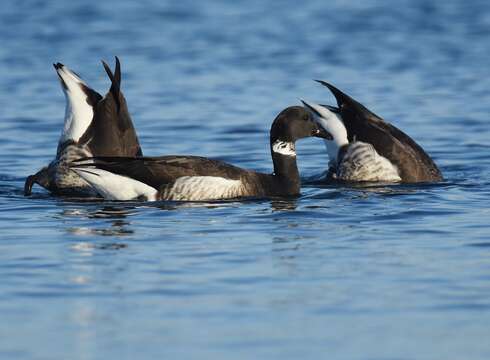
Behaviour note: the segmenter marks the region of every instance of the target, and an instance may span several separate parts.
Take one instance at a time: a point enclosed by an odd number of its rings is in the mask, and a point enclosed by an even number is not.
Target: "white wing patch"
[[[56,70],[62,81],[67,86],[62,86],[66,100],[66,104],[64,125],[60,140],[60,143],[70,140],[77,142],[85,132],[92,121],[94,113],[92,106],[88,104],[86,94],[83,90],[82,86],[87,86],[83,81],[66,66],[63,66]]]
[[[358,141],[351,144],[338,167],[337,172],[337,178],[342,180],[351,181],[376,181],[397,182],[401,181],[397,167],[391,163],[388,159],[378,154],[372,145],[368,143]]]
[[[294,143],[290,142],[286,142],[278,140],[277,140],[273,143],[272,147],[272,151],[286,156],[296,156],[295,145]]]
[[[101,169],[93,168],[77,168],[75,167],[71,169],[76,172],[79,176],[89,183],[104,199],[111,200],[132,200],[144,197],[149,201],[153,201],[157,200],[157,189],[131,178],[109,172]]]
[[[243,184],[241,180],[232,180],[221,177],[209,176],[184,176],[179,178],[173,183],[161,190],[161,196],[162,200],[186,201],[193,201],[214,200],[236,198],[236,197],[245,196]]]

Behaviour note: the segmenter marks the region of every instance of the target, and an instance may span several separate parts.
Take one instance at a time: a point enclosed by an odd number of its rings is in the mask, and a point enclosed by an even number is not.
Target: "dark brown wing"
[[[94,119],[89,128],[80,140],[81,143],[86,143],[94,156],[141,156],[142,152],[131,117],[128,110],[126,100],[120,89],[121,77],[120,62],[116,56],[116,66],[114,75],[107,64],[103,62],[104,67],[112,83],[109,91],[103,99],[98,102],[95,110]]]
[[[341,116],[347,129],[349,136],[349,141],[362,141],[372,144],[378,153],[385,157],[398,167],[403,182],[421,182],[438,181],[442,180],[442,175],[437,166],[427,153],[411,138],[399,129],[387,122],[347,95],[332,85],[323,81],[317,81],[330,89],[337,101]]]
[[[228,179],[238,179],[248,171],[237,167],[219,160],[215,160],[196,156],[171,156],[151,157],[100,157],[88,158],[73,162],[71,166],[96,167],[117,174],[129,177],[147,184],[155,188],[159,188],[163,184],[168,184],[183,176],[211,176],[224,177]],[[87,164],[93,160],[94,164]]]

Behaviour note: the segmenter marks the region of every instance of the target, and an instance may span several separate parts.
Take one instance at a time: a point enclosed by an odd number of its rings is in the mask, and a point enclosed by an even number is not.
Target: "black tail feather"
[[[314,80],[327,87],[332,93],[336,99],[339,108],[341,113],[347,110],[354,112],[356,114],[361,115],[367,117],[374,117],[380,121],[384,121],[383,119],[368,109],[363,105],[346,94],[331,84],[327,82],[320,80]]]
[[[116,73],[113,73],[108,65],[105,61],[101,61],[107,74],[110,79],[112,84],[111,85],[110,91],[113,96],[117,106],[118,111],[119,113],[120,107],[120,99],[119,95],[120,93],[121,73],[120,66],[120,62],[117,56],[115,56],[116,61],[115,72]]]
[[[320,80],[314,80],[317,82],[327,87],[332,93],[336,99],[338,107],[340,108],[344,102],[348,99],[350,99],[350,97],[345,94],[330,83]]]

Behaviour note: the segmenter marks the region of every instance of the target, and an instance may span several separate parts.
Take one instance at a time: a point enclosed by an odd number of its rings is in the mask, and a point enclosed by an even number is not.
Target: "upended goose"
[[[296,160],[295,142],[299,139],[313,136],[324,138],[330,136],[312,118],[303,107],[296,106],[284,109],[275,119],[270,129],[270,146],[274,169],[273,174],[266,174],[240,168],[224,162],[196,156],[172,156],[131,158],[127,157],[97,157],[74,162],[71,167],[79,176],[92,185],[100,195],[109,200],[139,200],[150,201],[161,200],[184,201],[197,201],[227,199],[248,197],[257,198],[296,196],[300,194],[300,178]]]
[[[103,65],[111,81],[111,88],[104,97],[91,88],[76,74],[67,67],[60,63],[53,64],[59,77],[66,100],[66,107],[63,131],[59,140],[56,157],[51,163],[35,174],[27,177],[24,189],[24,195],[31,195],[33,184],[37,183],[54,194],[75,195],[96,195],[92,187],[66,165],[70,162],[83,157],[100,156],[141,156],[142,152],[139,143],[132,121],[127,108],[126,101],[120,89],[121,77],[120,62],[116,56],[116,65],[114,74],[104,61]]]
[[[329,83],[322,81],[318,81],[332,92],[337,101],[338,107],[326,106],[302,101],[306,109],[310,111],[316,121],[333,137],[329,140],[325,140],[326,147],[329,157],[329,168],[326,175],[325,181],[368,182],[398,182],[409,183],[442,181],[443,177],[440,171],[432,159],[416,142],[403,132],[391,124],[387,122],[347,95]]]

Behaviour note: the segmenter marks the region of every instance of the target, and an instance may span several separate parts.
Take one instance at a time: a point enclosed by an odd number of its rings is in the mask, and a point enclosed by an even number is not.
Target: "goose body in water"
[[[325,141],[329,158],[329,166],[325,180],[330,181],[365,182],[400,182],[409,183],[442,181],[443,177],[437,166],[427,153],[413,139],[391,124],[387,122],[347,95],[332,85],[323,81],[318,82],[329,88],[337,100],[338,107],[320,105],[303,101],[305,108],[309,110],[317,123],[332,135],[332,139]]]
[[[66,99],[66,110],[63,130],[59,140],[56,157],[51,163],[35,174],[27,177],[24,189],[24,195],[31,195],[33,185],[37,183],[54,194],[77,195],[92,195],[96,194],[90,185],[67,166],[70,162],[84,157],[101,156],[141,156],[142,152],[139,143],[124,97],[120,89],[121,77],[120,62],[116,56],[116,66],[113,74],[107,63],[102,62],[111,82],[111,88],[104,97],[91,88],[76,74],[67,67],[61,63],[53,64],[58,76]]]
[[[276,118],[271,126],[270,137],[270,146],[274,169],[271,175],[240,168],[221,161],[195,156],[129,157],[97,157],[74,162],[71,167],[102,196],[109,200],[142,200],[149,201],[162,200],[185,201],[197,201],[240,198],[260,198],[290,196],[300,195],[300,178],[296,160],[296,141],[310,136],[325,138],[328,134],[312,118],[308,111],[298,106],[284,109]]]

